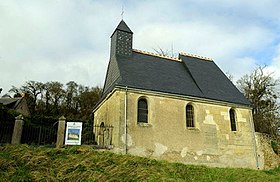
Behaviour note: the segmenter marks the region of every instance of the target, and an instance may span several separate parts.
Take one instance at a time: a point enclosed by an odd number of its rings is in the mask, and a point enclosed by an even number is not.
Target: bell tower
[[[133,33],[127,25],[122,19],[121,21],[113,33],[111,37],[111,51],[110,56],[124,56],[128,57],[131,56],[132,52],[132,43]]]

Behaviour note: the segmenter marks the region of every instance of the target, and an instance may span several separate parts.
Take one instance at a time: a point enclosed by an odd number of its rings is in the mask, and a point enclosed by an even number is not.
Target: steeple
[[[116,30],[118,30],[133,34],[133,33],[127,25],[122,19],[121,21],[117,27]]]
[[[111,37],[111,57],[119,55],[120,56],[131,56],[132,52],[132,43],[133,33],[127,25],[122,19],[121,21],[113,33]]]

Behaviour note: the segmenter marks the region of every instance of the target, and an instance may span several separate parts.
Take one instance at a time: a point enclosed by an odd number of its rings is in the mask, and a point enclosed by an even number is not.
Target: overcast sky
[[[235,80],[246,74],[250,73],[257,65],[267,65],[269,71],[273,71],[276,79],[280,77],[280,0],[265,0],[261,1],[249,0],[178,0],[174,1],[152,0],[131,1],[127,0],[0,0],[0,88],[4,88],[1,95],[5,94],[13,85],[18,87],[30,80],[45,82],[50,81],[58,81],[64,83],[72,81],[88,86],[103,86],[107,66],[109,58],[110,37],[121,19],[122,5],[124,9],[123,19],[134,33],[133,48],[153,52],[155,47],[171,51],[173,46],[173,54],[177,57],[178,52],[184,52],[212,58],[223,71],[232,74]]]

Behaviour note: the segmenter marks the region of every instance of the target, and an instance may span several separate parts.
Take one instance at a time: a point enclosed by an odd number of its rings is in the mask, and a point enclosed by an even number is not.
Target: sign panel
[[[66,130],[65,141],[65,145],[81,145],[81,141],[82,127],[82,122],[67,122]]]

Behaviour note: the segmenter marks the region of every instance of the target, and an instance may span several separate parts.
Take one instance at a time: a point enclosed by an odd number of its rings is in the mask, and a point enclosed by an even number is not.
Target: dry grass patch
[[[105,151],[96,151],[89,147],[77,146],[61,148],[61,149],[42,147],[37,147],[25,145],[4,145],[0,147],[0,181],[85,181],[280,181],[280,168],[267,171],[260,171],[248,169],[218,168],[212,168],[201,166],[186,165],[179,163],[172,163],[128,155],[120,155]]]

